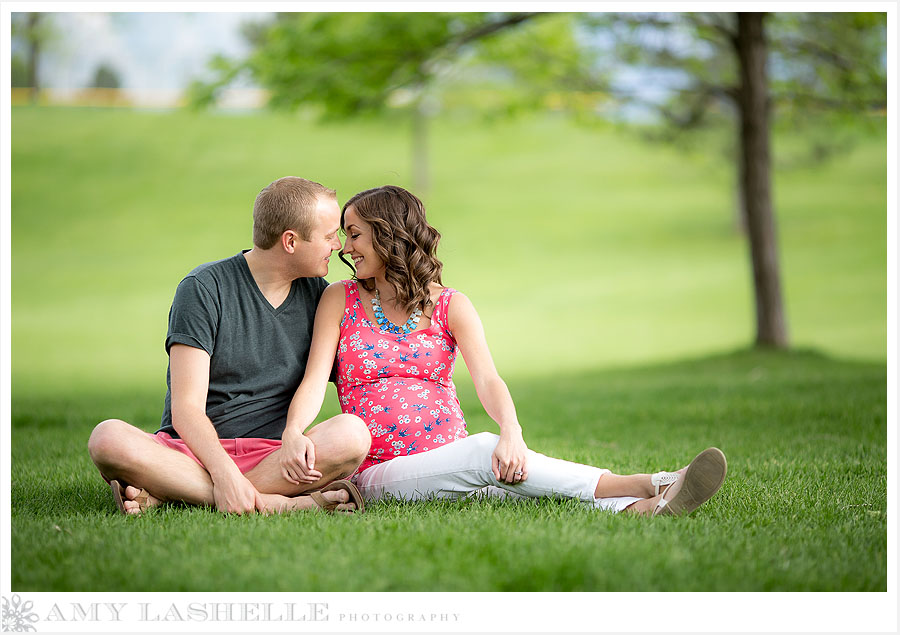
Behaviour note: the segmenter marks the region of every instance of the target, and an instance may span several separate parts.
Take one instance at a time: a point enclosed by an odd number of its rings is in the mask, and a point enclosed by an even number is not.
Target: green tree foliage
[[[771,15],[768,26],[771,45],[772,95],[782,114],[801,115],[805,112],[831,110],[857,113],[886,108],[886,13],[788,13]]]
[[[272,91],[271,106],[293,108],[315,104],[324,106],[325,115],[346,116],[380,111],[387,106],[392,95],[400,89],[423,90],[461,56],[466,55],[477,40],[530,19],[531,14],[433,13],[298,13],[280,14],[270,24],[246,26],[245,35],[255,48],[248,58],[237,62],[220,57],[214,58],[212,65],[218,76],[214,82],[193,85],[194,102],[203,105],[215,100],[217,92],[243,73],[248,73],[260,85]]]
[[[502,13],[278,13],[272,22],[245,24],[244,33],[254,50],[245,60],[213,59],[214,81],[192,85],[192,102],[199,105],[213,104],[220,90],[244,74],[272,92],[271,105],[287,109],[317,106],[325,117],[355,116],[405,106],[412,115],[431,112],[440,107],[468,107],[488,116],[507,115],[531,108],[564,109],[587,121],[624,112],[623,108],[637,105],[655,112],[670,125],[653,128],[653,136],[685,142],[684,132],[734,118],[738,93],[739,69],[734,47],[737,13],[506,14]],[[837,119],[886,106],[886,15],[877,13],[774,13],[765,16],[769,57],[769,89],[775,116],[792,126],[803,125],[812,113]],[[616,81],[624,69],[646,78],[666,97],[648,100],[646,92]],[[840,144],[840,135],[812,142],[812,155],[822,158]],[[733,157],[738,150],[735,144],[725,151]]]
[[[607,38],[601,54],[614,57],[621,67],[653,73],[652,77],[667,87],[666,98],[648,103],[644,93],[619,86],[609,86],[613,95],[620,104],[639,103],[656,111],[670,126],[658,130],[669,136],[732,118],[740,89],[740,70],[735,47],[738,13],[619,14],[584,15],[581,26],[588,39]],[[764,14],[769,78],[768,89],[774,116],[790,126],[803,125],[813,116],[854,116],[886,107],[886,13],[772,13]]]
[[[376,113],[390,107],[405,109],[410,118],[412,137],[414,183],[419,191],[427,188],[427,143],[426,120],[439,102],[440,80],[451,80],[459,64],[472,57],[478,44],[496,34],[532,20],[536,14],[436,13],[296,13],[278,15],[271,23],[248,25],[243,32],[255,49],[245,60],[233,61],[219,56],[211,62],[217,77],[210,83],[195,82],[190,89],[192,103],[202,106],[213,103],[222,89],[244,75],[271,91],[270,106],[289,109],[317,107],[324,117],[335,118]]]
[[[11,58],[11,87],[16,88],[22,88],[29,87],[31,83],[27,61],[24,55],[14,53]]]
[[[756,302],[757,346],[787,347],[788,337],[782,299],[776,229],[771,190],[771,155],[769,144],[773,119],[780,116],[793,125],[802,125],[813,115],[854,116],[886,108],[886,14],[822,13],[763,14],[759,13],[681,13],[677,14],[611,14],[587,16],[582,27],[595,37],[612,35],[607,48],[625,67],[658,73],[666,88],[666,96],[651,105],[671,125],[664,129],[669,138],[717,120],[734,121],[733,159],[736,169],[740,224],[748,234]],[[618,94],[621,103],[646,99],[644,90]],[[835,142],[814,143],[818,157],[826,156]]]
[[[327,14],[280,14],[274,22],[246,29],[255,51],[244,61],[214,60],[217,80],[193,86],[194,103],[211,104],[219,90],[244,73],[272,92],[271,104],[289,109],[319,104],[326,116],[347,116],[380,111],[391,105],[406,105],[412,118],[415,187],[424,189],[425,119],[430,106],[438,102],[440,84],[473,87],[491,98],[479,100],[482,108],[492,112],[513,112],[526,107],[556,107],[593,120],[639,102],[660,114],[669,137],[719,121],[735,122],[733,160],[736,167],[740,216],[748,232],[757,301],[757,345],[783,347],[788,343],[782,307],[774,215],[772,211],[770,137],[773,114],[797,123],[822,112],[853,116],[886,108],[886,14],[873,13],[787,13],[623,13],[566,15],[486,13],[335,13]],[[657,90],[621,82],[623,68]]]

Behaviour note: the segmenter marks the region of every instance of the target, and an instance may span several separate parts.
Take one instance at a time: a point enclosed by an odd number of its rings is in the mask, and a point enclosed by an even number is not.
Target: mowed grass
[[[133,421],[155,418],[159,399],[153,393],[16,402],[13,425],[12,506],[12,586],[17,591],[662,591],[874,591],[886,589],[886,379],[883,365],[837,361],[814,353],[735,353],[639,369],[602,371],[511,382],[531,447],[548,454],[607,467],[622,473],[678,468],[709,444],[722,448],[729,458],[729,475],[720,493],[691,517],[649,519],[592,511],[570,501],[521,502],[472,500],[449,502],[372,504],[361,517],[344,517],[302,512],[281,517],[227,516],[208,509],[167,506],[135,519],[117,514],[110,493],[85,454],[85,441],[105,402]],[[472,432],[493,429],[467,385],[460,393]]]
[[[175,286],[192,267],[250,247],[251,206],[258,189],[286,173],[307,176],[337,188],[340,202],[359,190],[387,183],[409,186],[408,134],[402,121],[365,121],[325,126],[294,116],[133,112],[121,110],[15,108],[12,115],[12,581],[14,590],[672,590],[884,590],[886,586],[886,159],[884,131],[860,135],[853,148],[823,165],[798,165],[778,150],[801,145],[795,136],[776,134],[775,194],[789,330],[799,353],[740,352],[753,340],[753,309],[746,241],[735,229],[731,167],[716,154],[645,145],[616,130],[579,128],[549,116],[494,124],[439,118],[431,129],[432,189],[424,196],[432,223],[444,234],[439,253],[445,264],[444,282],[471,296],[482,317],[497,365],[511,388],[530,447],[554,456],[604,466],[621,473],[678,468],[709,444],[723,448],[730,460],[730,475],[721,493],[692,518],[649,520],[596,513],[569,502],[526,504],[490,501],[374,505],[364,516],[227,517],[199,508],[166,507],[137,520],[117,516],[108,490],[89,461],[85,443],[95,422],[116,416],[153,431],[159,420],[165,388],[165,321]],[[457,382],[471,432],[496,429],[481,410],[461,363]],[[334,258],[329,280],[347,278],[347,269]],[[331,395],[322,416],[337,412]]]
[[[641,143],[633,134],[577,126],[547,116],[495,124],[438,119],[431,128],[432,188],[424,197],[431,221],[444,235],[438,254],[445,263],[444,282],[468,294],[483,318],[494,356],[503,374],[539,376],[564,371],[675,359],[743,347],[754,338],[752,290],[746,240],[734,227],[733,173],[712,138],[703,153]],[[273,179],[290,173],[310,177],[337,188],[340,202],[363,189],[390,182],[409,187],[409,138],[403,121],[368,121],[326,126],[280,114],[237,116],[79,109],[15,108],[12,115],[12,370],[14,391],[37,394],[162,386],[166,361],[163,345],[167,313],[177,282],[196,265],[250,248],[251,210],[256,193]],[[789,332],[793,343],[845,357],[886,359],[886,139],[883,131],[859,136],[855,146],[822,165],[799,165],[776,157],[774,185]],[[329,280],[347,278],[350,271],[334,257]],[[780,135],[775,145],[798,146],[798,140]]]

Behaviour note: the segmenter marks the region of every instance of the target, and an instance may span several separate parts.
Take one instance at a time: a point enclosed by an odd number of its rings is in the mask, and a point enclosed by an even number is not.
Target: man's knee
[[[99,466],[117,463],[127,460],[127,454],[132,446],[127,440],[129,434],[133,433],[134,427],[119,419],[109,419],[98,424],[92,432],[88,441],[88,451],[94,463]]]
[[[338,434],[342,445],[346,450],[350,458],[362,460],[367,454],[371,444],[371,436],[364,421],[356,415],[350,414],[342,414],[335,417],[333,421],[338,430]]]

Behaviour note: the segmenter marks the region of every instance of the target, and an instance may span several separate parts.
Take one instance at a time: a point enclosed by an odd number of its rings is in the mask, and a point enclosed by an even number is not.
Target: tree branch
[[[685,19],[698,29],[703,28],[708,28],[722,36],[726,41],[731,42],[736,38],[737,32],[718,20],[720,14],[714,13],[709,14],[686,14]],[[709,16],[709,21],[702,19],[702,16]]]
[[[534,12],[530,13],[520,13],[512,14],[501,20],[480,25],[465,32],[456,38],[451,39],[448,43],[448,50],[452,51],[461,47],[470,42],[484,38],[497,32],[517,25],[541,15],[550,15],[550,13],[543,13]]]
[[[710,24],[714,29],[724,36],[727,41],[734,41],[737,36],[737,32],[735,28],[731,28],[724,23],[719,21],[717,18],[721,14],[713,14]]]
[[[425,82],[431,74],[429,67],[440,57],[453,57],[460,48],[470,43],[490,36],[498,32],[518,25],[541,15],[552,15],[548,13],[530,12],[510,14],[499,20],[480,24],[458,35],[449,37],[445,42],[435,48],[433,54],[427,55],[420,61],[416,68],[416,72]]]
[[[828,49],[813,41],[801,39],[784,38],[780,40],[780,46],[784,48],[787,53],[804,53],[809,54],[819,59],[830,63],[844,71],[851,72],[855,69],[852,62],[843,57],[833,50]]]

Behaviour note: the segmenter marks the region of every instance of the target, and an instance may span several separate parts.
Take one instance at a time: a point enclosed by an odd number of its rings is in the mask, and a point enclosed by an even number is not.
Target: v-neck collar
[[[293,280],[288,294],[278,307],[274,307],[265,296],[259,287],[252,273],[246,260],[245,254],[250,250],[243,250],[239,253],[240,269],[244,274],[249,284],[255,292],[258,298],[274,316],[284,311],[294,296],[296,286]]]

